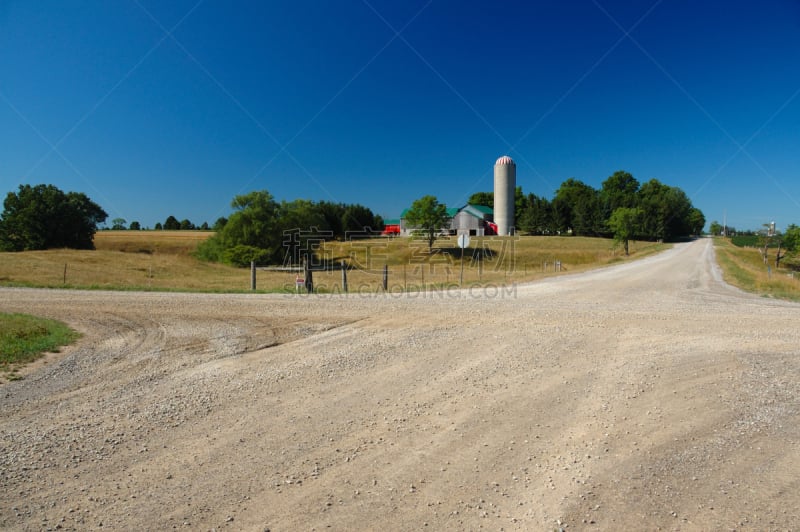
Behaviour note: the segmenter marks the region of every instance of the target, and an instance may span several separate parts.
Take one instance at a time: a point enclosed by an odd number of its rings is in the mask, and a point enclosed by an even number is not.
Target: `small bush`
[[[268,251],[257,247],[245,245],[238,245],[225,250],[223,254],[223,261],[228,264],[241,267],[250,265],[251,261],[260,262],[266,261],[270,255]]]

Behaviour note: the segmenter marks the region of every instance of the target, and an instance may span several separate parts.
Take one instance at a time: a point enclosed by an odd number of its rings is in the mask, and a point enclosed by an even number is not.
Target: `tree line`
[[[219,218],[213,227],[209,226],[208,222],[204,222],[200,225],[196,225],[188,219],[178,220],[175,216],[169,215],[163,223],[157,222],[154,227],[154,230],[216,230],[224,225],[227,219],[223,217]],[[137,231],[143,229],[139,221],[132,221],[129,226],[124,218],[116,218],[112,220],[110,230],[126,230]]]
[[[631,239],[670,241],[701,233],[705,223],[703,212],[693,206],[689,198],[680,188],[666,185],[654,178],[642,184],[628,172],[617,171],[603,182],[599,190],[575,178],[568,179],[562,183],[551,200],[531,194],[524,195],[521,187],[517,187],[515,198],[515,226],[518,231],[534,235],[565,235],[614,237],[624,244]],[[480,192],[470,196],[469,203],[493,206],[493,194],[489,192]]]
[[[235,197],[232,203],[235,212],[228,218],[220,217],[212,228],[217,232],[202,244],[197,254],[200,258],[237,265],[246,265],[252,260],[267,262],[281,262],[287,252],[297,255],[307,244],[310,239],[343,239],[350,232],[380,231],[384,225],[381,217],[362,205],[303,200],[277,202],[268,191],[257,191]],[[7,193],[0,222],[0,251],[24,251],[57,248],[94,249],[94,237],[99,225],[104,223],[109,215],[83,193],[71,192],[65,193],[53,185],[20,185],[18,191]],[[163,224],[157,223],[154,229],[175,230],[210,229],[206,222],[198,228],[187,219],[180,221],[170,215]],[[126,219],[115,218],[110,229],[125,230],[138,230],[142,227],[134,220],[128,228]],[[298,234],[297,238],[286,237],[293,231]]]
[[[234,211],[217,232],[198,247],[197,255],[200,259],[240,266],[248,265],[252,260],[259,263],[280,264],[285,262],[296,263],[306,255],[312,253],[316,241],[347,238],[349,232],[366,234],[370,231],[380,231],[384,225],[382,218],[360,204],[348,204],[323,201],[316,202],[302,199],[277,202],[268,191],[262,190],[236,196],[231,205]]]

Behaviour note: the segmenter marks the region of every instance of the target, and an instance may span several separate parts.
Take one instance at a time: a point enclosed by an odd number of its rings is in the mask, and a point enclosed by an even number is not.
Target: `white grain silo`
[[[508,156],[503,156],[498,158],[494,166],[494,222],[497,226],[498,235],[505,236],[513,233],[514,228],[515,212],[516,168],[514,161]]]

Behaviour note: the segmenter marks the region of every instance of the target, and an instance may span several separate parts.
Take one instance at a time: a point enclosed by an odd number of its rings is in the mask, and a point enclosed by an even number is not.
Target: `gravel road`
[[[18,530],[316,530],[329,529],[442,530],[781,530],[797,528],[800,516],[800,305],[746,294],[721,283],[710,240],[702,239],[634,263],[510,288],[402,296],[366,294],[343,296],[217,295],[0,289],[0,311],[24,312],[61,319],[85,335],[76,345],[53,357],[21,381],[0,384],[0,528]]]

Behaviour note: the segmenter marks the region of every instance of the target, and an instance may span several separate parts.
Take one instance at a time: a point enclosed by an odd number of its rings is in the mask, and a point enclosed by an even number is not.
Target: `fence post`
[[[383,291],[386,292],[388,288],[388,264],[384,264],[383,271],[382,283],[383,287]]]
[[[343,261],[341,264],[342,278],[342,289],[343,293],[348,293],[347,270],[346,264]]]
[[[250,264],[250,279],[251,291],[255,291],[256,289],[256,272],[255,261],[251,261]]]
[[[303,265],[304,269],[304,273],[305,287],[308,294],[313,293],[313,284],[312,271],[310,267],[308,257],[305,258]]]

